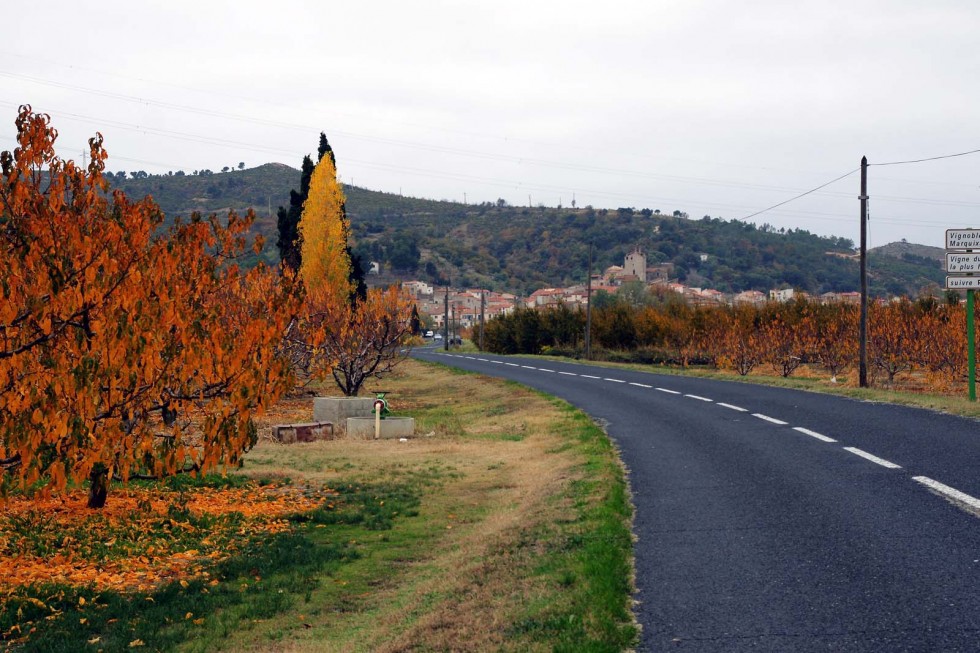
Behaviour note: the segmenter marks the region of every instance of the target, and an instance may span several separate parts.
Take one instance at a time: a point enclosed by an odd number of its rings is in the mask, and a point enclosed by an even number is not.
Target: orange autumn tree
[[[204,471],[223,463],[232,464],[255,440],[251,417],[277,398],[289,383],[288,366],[274,355],[278,337],[297,304],[287,282],[261,266],[245,274],[232,261],[247,247],[245,233],[252,218],[230,215],[226,223],[198,216],[165,230],[161,212],[149,198],[133,203],[118,191],[109,196],[102,173],[106,156],[100,135],[90,141],[91,162],[85,170],[55,155],[56,134],[47,116],[22,107],[16,120],[19,148],[0,154],[0,243],[3,253],[0,270],[0,460],[6,471],[3,488],[40,485],[47,491],[63,489],[68,482],[90,481],[89,506],[102,507],[111,478],[127,479],[134,474],[160,476],[190,469]]]
[[[404,344],[411,334],[411,301],[398,289],[369,289],[363,299],[358,298],[351,280],[351,262],[347,248],[349,226],[344,209],[345,198],[336,176],[335,160],[331,150],[330,155],[321,157],[311,176],[309,192],[299,223],[301,261],[299,275],[305,290],[305,305],[302,319],[290,326],[287,345],[301,374],[318,379],[332,377],[345,396],[356,396],[367,379],[380,376],[389,371],[406,356]]]

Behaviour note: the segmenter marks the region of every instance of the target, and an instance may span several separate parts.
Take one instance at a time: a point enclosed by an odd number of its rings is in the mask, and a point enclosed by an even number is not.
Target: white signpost
[[[946,244],[945,248],[948,250],[980,250],[980,229],[946,229]]]
[[[970,277],[948,276],[946,278],[946,288],[948,289],[961,290],[980,289],[980,277]]]
[[[975,382],[975,339],[974,316],[974,291],[980,288],[980,276],[976,276],[980,271],[980,250],[980,235],[980,229],[969,228],[967,229],[947,229],[945,233],[946,249],[951,251],[946,251],[946,266],[947,270],[946,285],[947,289],[958,290],[965,289],[967,293],[966,317],[968,353],[968,394],[970,401],[976,401]]]
[[[946,272],[951,274],[980,273],[980,252],[946,252]]]

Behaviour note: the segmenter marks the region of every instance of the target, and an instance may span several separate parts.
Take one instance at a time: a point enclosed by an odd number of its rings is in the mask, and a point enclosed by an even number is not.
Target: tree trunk
[[[100,509],[104,507],[106,501],[109,481],[108,476],[108,470],[102,464],[97,464],[92,470],[89,475],[90,484],[88,502],[87,507],[93,509]]]

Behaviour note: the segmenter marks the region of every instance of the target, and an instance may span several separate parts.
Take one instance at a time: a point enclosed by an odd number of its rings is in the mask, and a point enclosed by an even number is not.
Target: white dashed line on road
[[[475,359],[481,362],[491,362],[487,360],[489,359],[479,358]]]
[[[513,367],[521,367],[517,364],[513,363],[505,363],[505,365]]]
[[[550,373],[555,373],[555,370],[548,369],[544,368],[539,368],[539,371]]]
[[[617,379],[611,378],[604,378],[603,380],[612,382],[621,383],[625,383],[625,381]]]
[[[726,403],[718,402],[717,405],[733,410],[740,412],[748,412],[747,409],[741,407]]]
[[[980,511],[980,500],[944,484],[927,477],[921,476],[915,476],[914,480],[958,503],[964,504],[972,509]]]
[[[652,386],[650,385],[639,383],[634,382],[630,382],[629,384],[634,386],[646,388],[652,388]]]
[[[489,362],[497,364],[504,364],[504,362],[502,361],[496,360],[492,360]]]
[[[565,372],[561,371],[557,373],[561,375],[572,376],[578,376],[577,374],[569,372]]]
[[[690,398],[701,401],[706,402],[710,402],[714,401],[712,399],[696,395],[690,394],[686,394],[683,396]]]
[[[789,423],[784,421],[761,414],[757,413],[752,413],[753,416],[765,421],[778,425],[786,425]]]
[[[583,374],[581,376],[584,378],[597,379],[601,379],[599,378],[601,377]]]
[[[680,392],[664,388],[658,387],[657,386],[656,390],[662,392],[675,395],[680,395],[681,393]]]
[[[536,370],[537,370],[537,368],[532,366],[521,365],[520,367],[525,369]]]
[[[833,443],[838,442],[834,439],[824,435],[802,427],[793,427],[793,430],[797,431],[815,438],[824,442]]]
[[[890,469],[901,469],[901,466],[854,447],[845,447],[843,449],[877,464]]]

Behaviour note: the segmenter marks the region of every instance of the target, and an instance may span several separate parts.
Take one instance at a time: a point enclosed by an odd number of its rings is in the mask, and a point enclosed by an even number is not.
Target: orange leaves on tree
[[[283,332],[299,305],[289,280],[262,266],[242,272],[233,260],[246,250],[252,215],[203,218],[197,215],[163,230],[163,216],[150,198],[133,202],[117,191],[109,195],[102,173],[106,156],[100,135],[90,141],[90,163],[86,170],[57,158],[48,117],[22,107],[17,119],[19,148],[0,154],[0,246],[5,254],[0,272],[0,458],[22,486],[42,480],[48,489],[63,489],[68,481],[103,481],[112,473],[124,478],[134,473],[167,474],[189,465],[202,469],[234,461],[254,440],[251,418],[286,390],[291,381],[287,362],[275,355]],[[204,415],[205,432],[196,434],[195,446],[186,446],[191,406]],[[100,504],[95,491],[91,505]]]

